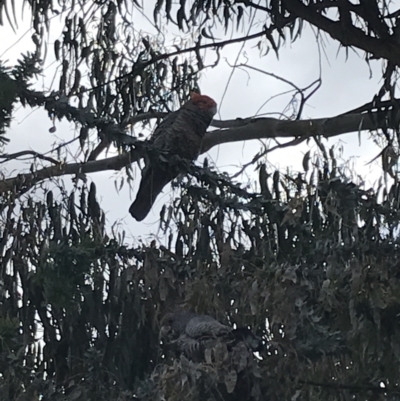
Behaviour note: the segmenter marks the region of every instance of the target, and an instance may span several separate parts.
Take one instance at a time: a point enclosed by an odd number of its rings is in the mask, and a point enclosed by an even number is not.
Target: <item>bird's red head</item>
[[[194,92],[190,92],[192,93],[190,94],[192,103],[199,108],[205,110],[212,112],[213,116],[217,111],[217,104],[211,97]]]

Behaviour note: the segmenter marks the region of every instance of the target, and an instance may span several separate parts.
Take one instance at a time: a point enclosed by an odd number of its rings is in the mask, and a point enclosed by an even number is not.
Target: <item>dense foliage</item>
[[[399,13],[389,1],[366,1],[356,5],[348,1],[242,1],[182,1],[178,4],[162,0],[153,5],[156,23],[171,22],[181,31],[200,30],[201,36],[184,38],[169,49],[161,38],[139,35],[133,24],[141,4],[117,1],[81,2],[24,1],[32,15],[34,52],[24,55],[16,66],[0,66],[0,139],[6,151],[8,131],[16,105],[45,108],[51,119],[74,121],[83,158],[74,165],[61,162],[63,152],[68,155],[68,144],[54,150],[51,157],[24,151],[15,155],[1,154],[3,163],[24,156],[33,156],[30,171],[7,177],[4,169],[0,186],[0,400],[185,400],[280,400],[397,399],[399,395],[400,347],[400,325],[399,222],[400,182],[394,170],[398,159],[398,105],[395,95],[399,61],[396,29]],[[369,115],[377,110],[383,125],[375,135],[386,146],[382,152],[384,179],[377,188],[365,188],[336,161],[334,149],[326,149],[322,139],[313,133],[320,152],[305,154],[301,173],[280,172],[257,163],[258,181],[254,191],[207,165],[187,167],[189,175],[177,184],[181,191],[171,205],[166,205],[160,213],[160,225],[165,241],[130,244],[118,226],[109,227],[97,198],[95,182],[88,183],[84,173],[124,167],[130,179],[130,163],[147,149],[126,131],[130,125],[173,109],[175,100],[184,101],[197,85],[198,72],[205,70],[203,49],[212,48],[216,51],[232,42],[254,38],[278,52],[282,41],[299,39],[305,22],[327,33],[343,45],[365,50],[366,59],[384,58],[383,86],[369,105],[361,110]],[[258,356],[239,346],[230,352],[216,352],[201,363],[163,352],[159,339],[159,324],[163,315],[178,306],[212,316],[226,324],[250,327],[266,344]],[[55,17],[63,20],[63,33],[54,43],[54,53],[60,67],[58,89],[47,93],[34,86],[47,48],[46,31]],[[212,30],[213,24],[234,28],[245,22],[250,10],[261,12],[266,21],[262,31],[216,43]],[[0,24],[16,25],[15,1],[0,2]],[[111,144],[118,148],[117,165],[98,157]],[[72,191],[53,178],[65,174],[76,174]],[[37,170],[36,158],[51,165]],[[383,123],[391,119],[391,129]]]
[[[15,399],[25,389],[38,391],[47,399],[128,399],[134,394],[141,399],[182,399],[190,392],[194,399],[238,399],[250,394],[256,399],[287,399],[295,396],[310,399],[336,399],[353,395],[360,399],[396,393],[400,356],[398,352],[399,326],[399,246],[396,234],[398,223],[398,183],[378,203],[375,192],[363,190],[326,165],[325,174],[316,169],[303,177],[289,177],[266,181],[262,173],[262,193],[245,194],[224,184],[225,197],[216,195],[221,187],[211,172],[204,172],[198,185],[187,186],[177,204],[181,218],[177,223],[178,229],[166,228],[170,246],[127,247],[121,237],[109,237],[93,186],[78,188],[58,203],[48,191],[46,201],[26,201],[17,217],[11,218],[12,200],[4,212],[11,215],[3,229],[2,253],[1,334],[1,392],[3,399]],[[211,314],[223,321],[249,326],[267,341],[259,359],[243,359],[240,352],[212,363],[194,363],[184,358],[163,358],[158,341],[158,324],[161,317],[177,303],[198,312]]]

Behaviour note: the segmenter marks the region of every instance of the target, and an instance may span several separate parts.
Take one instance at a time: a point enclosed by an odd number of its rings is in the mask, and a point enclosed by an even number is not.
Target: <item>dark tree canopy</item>
[[[32,23],[33,52],[23,54],[14,66],[0,59],[0,139],[2,146],[0,196],[0,400],[180,400],[188,398],[196,400],[393,400],[399,398],[400,356],[400,281],[399,220],[400,184],[396,170],[399,156],[399,103],[396,92],[400,53],[398,27],[400,11],[392,1],[277,1],[189,0],[153,2],[151,12],[160,34],[153,36],[139,33],[134,27],[145,6],[140,1],[60,2],[23,1]],[[185,165],[185,177],[175,180],[176,196],[160,210],[160,241],[131,241],[117,225],[109,225],[99,201],[93,172],[121,170],[130,185],[133,179],[131,166],[151,151],[151,144],[130,133],[130,128],[164,116],[188,100],[191,90],[199,90],[199,74],[220,66],[219,52],[230,44],[253,41],[267,58],[279,56],[282,44],[300,40],[305,26],[312,26],[319,41],[325,33],[346,52],[351,49],[363,52],[366,63],[383,60],[382,80],[375,96],[345,114],[310,120],[302,119],[304,107],[322,83],[318,79],[308,88],[294,87],[291,97],[298,99],[295,115],[278,119],[260,117],[214,121],[202,144],[203,153],[218,144],[268,138],[279,139],[273,147],[261,149],[243,168],[252,166],[259,176],[252,187],[204,162]],[[220,347],[220,342],[200,360],[165,353],[160,343],[160,323],[163,316],[181,309],[211,316],[228,327],[247,327],[265,343],[256,356],[245,346]],[[78,135],[42,154],[25,148],[15,154],[7,151],[13,117],[20,104],[30,111],[37,108],[46,110],[56,130],[57,121],[72,121]],[[336,156],[334,147],[327,147],[326,138],[357,131],[368,132],[381,147],[382,179],[375,188],[368,187]],[[279,171],[265,164],[264,156],[276,149],[308,142],[316,143],[318,151],[303,156],[302,171]],[[17,27],[20,18],[16,0],[0,1],[0,34],[5,27]],[[38,84],[45,60],[55,55],[57,85],[46,91]],[[162,29],[167,23],[182,37],[170,47]],[[240,31],[255,10],[262,22],[246,34]],[[7,167],[17,160],[28,160],[29,168],[8,172]],[[61,36],[49,43],[48,34],[56,23],[63,25]],[[235,33],[231,39],[214,39],[221,28]],[[214,57],[212,66],[206,64],[206,49]],[[72,187],[61,180],[67,175],[74,177]],[[80,152],[77,159],[70,156],[74,145]],[[117,155],[110,156],[105,149],[117,150]]]

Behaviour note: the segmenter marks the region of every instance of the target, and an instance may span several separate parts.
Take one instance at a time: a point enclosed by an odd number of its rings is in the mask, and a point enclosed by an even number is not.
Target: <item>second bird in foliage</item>
[[[260,351],[263,347],[262,340],[258,337],[247,327],[233,328],[221,323],[209,315],[201,315],[185,311],[181,311],[173,313],[167,313],[160,322],[160,338],[165,346],[194,360],[201,360],[206,349],[214,346],[219,342],[226,344],[227,348],[231,349],[240,342],[246,345],[247,349],[253,352]]]

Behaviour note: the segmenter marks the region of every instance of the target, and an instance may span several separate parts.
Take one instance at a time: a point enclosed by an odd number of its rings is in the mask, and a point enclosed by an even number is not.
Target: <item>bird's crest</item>
[[[214,109],[216,110],[217,104],[212,98],[206,95],[202,95],[200,94],[195,92],[191,92],[190,95],[192,103],[201,109],[207,109],[205,110]]]

